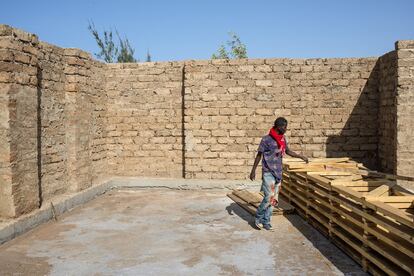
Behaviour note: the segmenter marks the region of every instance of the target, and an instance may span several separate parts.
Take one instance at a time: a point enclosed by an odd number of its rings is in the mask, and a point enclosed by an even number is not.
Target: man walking
[[[263,137],[260,143],[258,150],[250,176],[251,181],[255,179],[255,171],[261,159],[262,159],[262,184],[261,189],[264,193],[263,199],[257,210],[255,218],[255,224],[258,229],[274,230],[273,229],[270,223],[273,207],[278,205],[278,195],[280,188],[282,177],[282,159],[285,154],[302,159],[306,162],[309,162],[306,157],[289,150],[287,141],[284,135],[286,131],[288,122],[285,118],[279,116],[274,123],[274,125],[270,130],[269,134]]]

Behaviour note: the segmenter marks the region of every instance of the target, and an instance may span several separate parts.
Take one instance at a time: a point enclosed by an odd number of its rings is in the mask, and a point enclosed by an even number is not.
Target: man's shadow
[[[232,203],[226,207],[226,210],[230,216],[235,214],[241,218],[249,224],[253,229],[257,230],[257,229],[254,222],[254,216],[252,215],[241,207],[236,203],[232,202],[234,203]]]

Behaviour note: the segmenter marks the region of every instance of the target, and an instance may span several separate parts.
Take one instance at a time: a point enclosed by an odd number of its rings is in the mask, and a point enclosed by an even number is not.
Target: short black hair
[[[279,117],[275,120],[274,125],[276,127],[287,125],[288,121],[283,117]]]

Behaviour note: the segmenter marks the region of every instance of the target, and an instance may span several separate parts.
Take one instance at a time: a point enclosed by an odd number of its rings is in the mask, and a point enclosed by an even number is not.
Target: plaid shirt
[[[262,138],[258,148],[258,152],[262,153],[262,173],[270,172],[276,179],[279,183],[282,179],[282,160],[283,156],[276,142],[270,135],[267,135]],[[288,150],[288,144],[285,136],[286,146],[286,150]]]

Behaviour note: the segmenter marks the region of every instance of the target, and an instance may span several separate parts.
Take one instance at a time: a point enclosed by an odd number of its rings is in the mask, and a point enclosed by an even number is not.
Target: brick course
[[[108,96],[107,129],[108,162],[111,172],[115,175],[177,177],[182,177],[183,173],[182,134],[182,78],[183,64],[175,62],[168,62],[164,63],[122,64],[108,64],[105,72],[106,86],[106,92]]]
[[[248,175],[261,137],[267,134],[277,116],[285,116],[289,122],[287,133],[291,149],[301,152],[310,157],[343,156],[350,156],[368,163],[375,163],[377,147],[377,104],[378,98],[376,77],[373,73],[377,58],[357,59],[273,59],[229,61],[190,62],[186,64],[185,77],[185,131],[186,141],[191,147],[186,146],[186,178],[219,178],[244,179]]]

